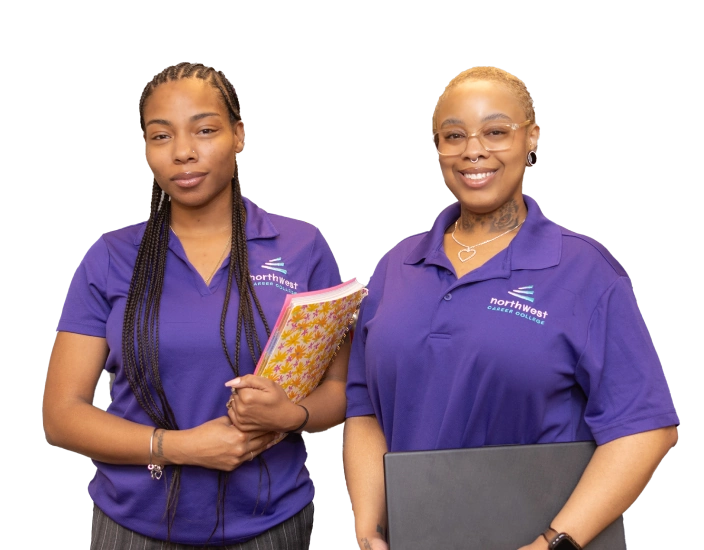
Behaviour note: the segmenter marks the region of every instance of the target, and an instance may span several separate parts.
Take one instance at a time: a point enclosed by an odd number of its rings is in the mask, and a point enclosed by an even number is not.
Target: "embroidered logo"
[[[494,297],[490,298],[487,310],[512,315],[539,325],[544,325],[549,313],[545,310],[539,310],[532,305],[535,301],[535,296],[534,285],[518,287],[517,289],[506,291],[510,295],[520,299],[519,300],[499,299]],[[522,300],[529,303],[523,303]]]
[[[508,294],[522,299],[533,303],[535,300],[533,296],[535,291],[533,291],[534,285],[530,285],[528,286],[519,287],[519,288],[512,291],[508,291]]]
[[[270,260],[260,267],[267,269],[283,273],[283,274],[287,274],[287,270],[282,268],[286,265],[285,264],[280,257]]]
[[[271,273],[259,274],[250,273],[251,280],[255,286],[272,286],[289,293],[294,294],[298,293],[299,282],[292,281],[285,277]],[[288,271],[285,267],[285,263],[280,256],[266,262],[259,267],[272,271],[287,275]]]

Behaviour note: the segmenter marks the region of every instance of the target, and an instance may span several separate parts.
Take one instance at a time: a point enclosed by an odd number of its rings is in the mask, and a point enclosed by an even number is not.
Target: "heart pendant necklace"
[[[472,259],[476,253],[476,247],[481,246],[497,239],[509,233],[518,229],[523,224],[524,220],[511,229],[495,237],[478,244],[469,246],[457,240],[455,234],[459,220],[457,220],[452,233],[451,236],[454,241],[463,248],[458,251],[458,259],[463,263]]]

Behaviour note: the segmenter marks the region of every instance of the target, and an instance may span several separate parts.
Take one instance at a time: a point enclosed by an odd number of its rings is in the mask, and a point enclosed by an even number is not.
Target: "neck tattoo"
[[[460,249],[458,253],[458,259],[463,263],[473,258],[476,253],[476,247],[478,247],[493,241],[509,233],[518,229],[522,225],[525,219],[512,228],[495,237],[480,243],[473,245],[467,245],[457,240],[455,234],[459,220],[456,221],[451,236],[454,241],[463,248]]]

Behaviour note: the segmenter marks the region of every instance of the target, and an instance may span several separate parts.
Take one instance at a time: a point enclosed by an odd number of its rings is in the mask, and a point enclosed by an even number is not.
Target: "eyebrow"
[[[206,112],[204,113],[200,113],[192,116],[190,119],[193,122],[212,116],[220,117],[220,114],[215,112]],[[148,121],[145,126],[148,126],[152,124],[157,124],[169,126],[172,126],[172,123],[170,121],[163,119],[153,119]]]
[[[482,123],[495,120],[507,120],[511,121],[512,119],[508,116],[502,113],[495,113],[488,115],[481,120]],[[442,122],[441,128],[451,125],[465,125],[464,121],[459,119],[453,118],[449,118]]]

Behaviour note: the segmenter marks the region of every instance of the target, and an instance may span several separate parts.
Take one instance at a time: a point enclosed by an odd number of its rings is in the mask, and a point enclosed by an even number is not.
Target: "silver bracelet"
[[[163,474],[164,465],[154,464],[152,457],[153,439],[156,432],[159,428],[154,428],[150,438],[149,451],[149,460],[148,469],[150,472],[152,479],[160,480]]]

